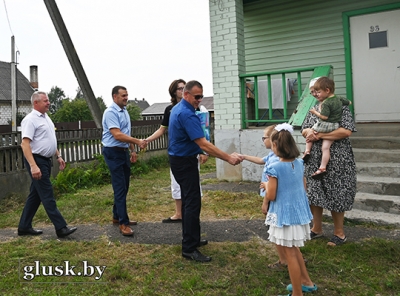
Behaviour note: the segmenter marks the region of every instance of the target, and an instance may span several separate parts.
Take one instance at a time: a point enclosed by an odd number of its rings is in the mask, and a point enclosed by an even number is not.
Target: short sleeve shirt
[[[103,128],[102,141],[103,146],[108,147],[116,147],[127,148],[129,147],[129,143],[122,142],[115,139],[109,130],[113,128],[118,128],[123,133],[129,136],[131,135],[131,123],[129,114],[125,107],[121,108],[114,102],[107,108],[103,114],[102,123]]]
[[[267,182],[269,179],[267,172],[267,167],[274,162],[275,162],[279,161],[279,157],[275,155],[275,153],[271,151],[268,155],[262,158],[265,164],[263,170],[261,180],[261,182]],[[262,189],[260,189],[260,196],[265,197],[265,191],[262,187]]]
[[[33,154],[38,154],[45,157],[52,157],[55,153],[57,149],[57,141],[55,131],[55,127],[52,121],[47,114],[43,114],[36,110],[32,110],[21,122],[21,128],[22,138],[27,138],[31,140],[30,146]]]
[[[169,120],[171,111],[173,107],[172,103],[171,105],[170,105],[165,108],[164,115],[161,125],[164,127],[168,127],[169,125]]]
[[[340,122],[342,118],[342,106],[344,105],[348,105],[350,101],[334,96],[324,100],[322,104],[321,115],[326,116],[328,117],[327,122],[336,123]]]
[[[176,105],[174,107],[171,112],[168,131],[169,141],[168,154],[172,156],[178,156],[182,157],[187,156],[193,156],[202,153],[202,151],[198,145],[193,141],[204,137],[204,133],[199,118],[195,113],[195,108],[183,99]]]

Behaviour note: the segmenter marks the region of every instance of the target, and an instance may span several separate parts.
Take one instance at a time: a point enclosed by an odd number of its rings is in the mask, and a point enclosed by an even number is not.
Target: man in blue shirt
[[[104,112],[102,121],[103,129],[102,139],[104,159],[110,170],[111,176],[111,180],[114,193],[113,218],[113,223],[119,224],[120,232],[125,236],[131,236],[135,233],[128,225],[136,225],[137,221],[130,221],[127,213],[126,200],[129,187],[130,175],[130,162],[135,163],[137,158],[134,148],[135,144],[144,149],[147,145],[146,141],[131,137],[131,122],[130,117],[126,109],[128,98],[128,93],[126,88],[122,86],[115,86],[112,90],[113,103]]]
[[[207,244],[207,241],[200,241],[200,222],[201,196],[199,180],[198,160],[197,155],[204,152],[226,161],[232,165],[237,165],[243,160],[238,154],[227,154],[206,140],[204,134],[199,118],[195,113],[203,97],[203,86],[197,81],[189,81],[186,85],[184,91],[184,98],[171,111],[168,134],[169,136],[169,145],[168,150],[171,168],[173,174],[181,188],[182,204],[182,231],[183,235],[182,244],[182,256],[189,259],[201,262],[207,262],[211,261],[211,257],[205,256],[197,250],[197,247]]]

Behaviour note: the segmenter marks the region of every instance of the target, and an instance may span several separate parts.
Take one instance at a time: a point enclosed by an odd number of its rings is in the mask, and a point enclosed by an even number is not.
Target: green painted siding
[[[345,62],[342,17],[343,12],[355,10],[399,2],[400,1],[376,0],[346,0],[324,1],[299,0],[263,1],[244,1],[244,24],[246,72],[260,72],[329,64],[333,66],[333,76],[336,86],[336,94],[346,96]],[[288,107],[294,110],[297,98],[293,98]],[[309,81],[302,81],[304,87]]]

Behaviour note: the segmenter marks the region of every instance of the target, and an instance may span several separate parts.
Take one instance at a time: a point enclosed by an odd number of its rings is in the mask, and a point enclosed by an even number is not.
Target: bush
[[[102,155],[95,155],[96,159],[88,164],[84,164],[73,168],[71,168],[70,164],[67,164],[65,169],[57,175],[57,177],[52,179],[52,182],[55,194],[68,193],[75,192],[79,189],[88,188],[111,183],[111,178],[109,169]],[[167,156],[152,157],[148,160],[139,160],[135,163],[131,164],[131,177],[139,177],[144,174],[146,174],[151,170],[170,165],[169,164]]]

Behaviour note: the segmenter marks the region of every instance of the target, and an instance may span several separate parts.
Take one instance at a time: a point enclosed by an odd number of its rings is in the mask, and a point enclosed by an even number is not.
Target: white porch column
[[[244,43],[243,4],[243,0],[210,0],[210,20],[212,51],[213,82],[214,102],[215,130],[215,143],[217,147],[228,153],[236,152],[240,152],[240,133],[241,125],[240,102],[240,86],[239,73],[245,73]],[[236,166],[232,166],[225,162],[217,159],[217,178],[229,180],[241,180],[242,176],[241,165]]]

